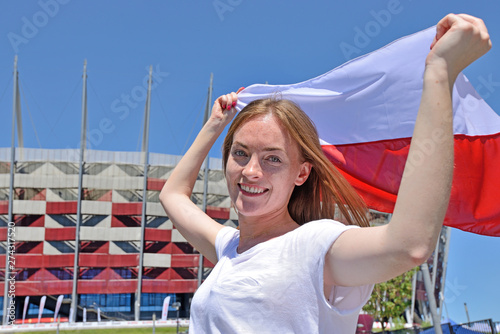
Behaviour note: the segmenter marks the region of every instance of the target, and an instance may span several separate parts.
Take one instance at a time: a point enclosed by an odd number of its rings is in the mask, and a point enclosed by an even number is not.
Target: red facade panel
[[[48,241],[58,241],[71,240],[75,240],[76,231],[76,227],[64,227],[62,228],[45,228],[45,240]]]
[[[106,294],[129,293],[135,293],[137,289],[137,279],[122,279],[118,280],[79,280],[77,290],[78,288],[78,294]]]
[[[66,201],[64,202],[46,202],[46,214],[76,214],[77,210],[77,202],[75,201]]]
[[[77,289],[79,294],[106,294],[129,293],[135,293],[137,289],[137,279],[123,280],[79,280]],[[49,295],[72,294],[72,280],[56,280],[39,282],[22,281],[16,282],[16,296],[38,296]],[[142,293],[194,293],[197,288],[197,280],[143,280],[142,289]],[[0,289],[3,289],[4,283],[0,282]]]
[[[230,212],[228,208],[215,207],[211,206],[207,206],[206,213],[211,217],[214,219],[222,219],[226,220],[229,219],[230,215]]]
[[[120,254],[116,255],[100,254],[86,254],[80,253],[79,265],[83,267],[137,267],[139,263],[139,254]]]
[[[161,191],[162,188],[166,181],[167,180],[162,179],[152,178],[148,178],[147,183],[147,190],[152,190]]]
[[[8,201],[0,201],[0,214],[8,214]]]
[[[142,211],[142,205],[141,201],[136,203],[112,203],[112,214],[115,215],[141,215]]]
[[[144,280],[142,284],[142,292],[145,293],[194,293],[197,288],[197,280]]]
[[[171,236],[172,230],[168,230],[153,228],[146,228],[145,231],[145,240],[148,241],[154,241],[167,242],[171,241]]]
[[[20,281],[16,282],[16,296],[39,296],[47,295],[72,294],[72,280],[54,280],[52,281]],[[1,284],[1,285],[3,289],[3,284]]]
[[[198,266],[199,258],[199,254],[172,254],[171,257],[171,267],[174,268],[192,267],[196,267]]]
[[[56,268],[73,267],[74,261],[74,254],[47,255],[37,254],[16,254],[16,268]],[[2,259],[0,256],[0,261],[5,261],[5,254]]]
[[[16,296],[36,296],[49,295],[72,294],[72,280],[55,280],[53,281],[34,282],[24,281],[16,282]],[[79,280],[77,290],[78,288],[78,294],[99,294],[122,293],[134,293],[137,288],[137,279],[127,280],[121,279],[123,280]],[[3,289],[3,281],[0,285]]]

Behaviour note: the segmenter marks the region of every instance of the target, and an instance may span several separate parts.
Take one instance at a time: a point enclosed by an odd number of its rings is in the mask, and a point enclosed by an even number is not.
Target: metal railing
[[[485,319],[487,320],[476,321],[468,323],[458,324],[453,325],[449,323],[442,324],[441,326],[443,334],[474,334],[478,333],[485,334],[500,334],[498,330],[500,327],[500,322],[494,322],[490,319]],[[419,327],[415,327],[411,328],[407,328],[398,330],[387,330],[386,333],[389,334],[431,334],[435,333],[434,328],[432,327],[421,328]],[[363,333],[363,331],[359,331],[356,333]],[[382,333],[381,331],[376,333]]]

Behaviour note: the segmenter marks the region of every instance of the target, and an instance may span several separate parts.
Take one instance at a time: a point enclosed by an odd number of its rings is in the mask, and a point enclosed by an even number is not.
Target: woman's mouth
[[[238,184],[240,189],[241,190],[245,193],[251,195],[258,195],[263,194],[263,193],[268,191],[268,189],[266,188],[254,186],[246,185],[242,184]]]

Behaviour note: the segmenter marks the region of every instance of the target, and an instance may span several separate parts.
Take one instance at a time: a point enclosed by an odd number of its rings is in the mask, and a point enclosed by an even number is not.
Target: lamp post
[[[177,334],[179,333],[179,310],[181,306],[181,303],[179,302],[175,302],[172,304],[172,308],[173,306],[176,310],[177,314],[176,316],[177,318],[176,322],[177,320]]]
[[[464,306],[467,318],[468,323],[470,323],[470,320],[468,310],[467,305],[464,301]]]

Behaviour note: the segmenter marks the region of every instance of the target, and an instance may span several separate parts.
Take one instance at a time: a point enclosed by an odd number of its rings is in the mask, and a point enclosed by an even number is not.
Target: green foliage
[[[376,284],[370,299],[363,308],[363,310],[372,316],[376,321],[380,321],[382,325],[391,318],[395,319],[399,318],[411,303],[412,285],[412,279],[418,268],[415,268],[397,277],[382,283]]]

